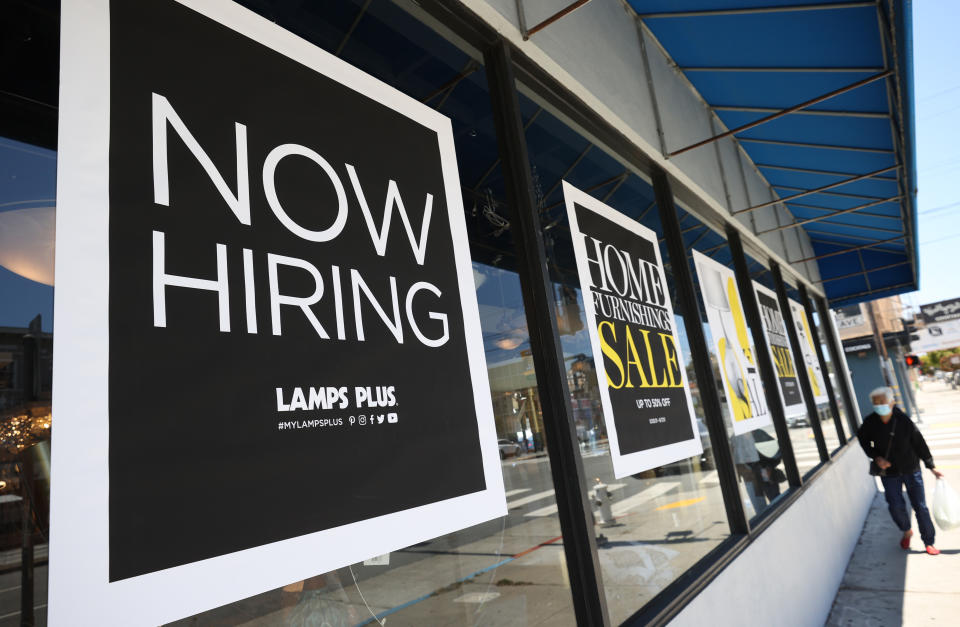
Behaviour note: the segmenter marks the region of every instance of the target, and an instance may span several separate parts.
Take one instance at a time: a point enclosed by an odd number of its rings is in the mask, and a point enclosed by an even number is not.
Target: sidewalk
[[[890,519],[883,494],[878,492],[868,514],[862,534],[849,563],[827,623],[828,627],[891,627],[899,625],[960,625],[960,528],[945,532],[937,528],[936,545],[942,552],[938,557],[925,554],[913,517],[914,536],[910,551],[903,551],[898,544],[901,534]],[[936,465],[955,489],[960,489],[960,393],[941,383],[926,383],[923,390],[917,393],[918,405],[924,409],[920,428],[931,449]],[[935,479],[932,474],[924,470],[927,504],[931,508]],[[868,463],[864,457],[864,473]]]

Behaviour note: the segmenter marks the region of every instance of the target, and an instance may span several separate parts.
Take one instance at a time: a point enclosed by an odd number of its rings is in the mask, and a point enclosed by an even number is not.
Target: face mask
[[[889,404],[876,405],[876,404],[872,406],[876,413],[881,416],[886,416],[890,414],[892,410]]]

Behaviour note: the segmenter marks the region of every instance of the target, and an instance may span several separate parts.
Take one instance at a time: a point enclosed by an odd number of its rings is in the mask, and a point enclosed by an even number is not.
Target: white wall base
[[[855,444],[847,447],[798,499],[753,542],[670,623],[671,627],[712,625],[710,627],[754,625],[799,626],[822,625],[828,617],[833,601],[861,532],[864,521],[876,492],[875,480],[868,474],[868,462],[859,447]]]

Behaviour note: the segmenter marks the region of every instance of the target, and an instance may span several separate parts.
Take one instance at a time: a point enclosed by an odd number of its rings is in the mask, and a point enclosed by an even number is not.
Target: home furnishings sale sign
[[[703,450],[693,409],[684,361],[677,337],[677,329],[655,232],[564,181],[563,189],[599,384],[615,477],[619,478],[700,454]]]
[[[158,624],[182,617],[503,515],[505,504],[450,122],[441,115],[230,1],[63,0],[57,243],[57,284],[50,616],[53,624]]]

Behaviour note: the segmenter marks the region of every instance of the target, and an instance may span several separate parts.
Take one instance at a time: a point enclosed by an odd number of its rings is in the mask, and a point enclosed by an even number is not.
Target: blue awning
[[[894,0],[890,3],[810,0],[627,0],[637,14],[728,129],[733,130],[767,118],[774,118],[734,134],[756,165],[811,239],[827,299],[837,306],[916,290],[919,276],[916,234],[916,177],[914,152],[911,0]],[[835,92],[832,97],[791,112],[784,111]]]

